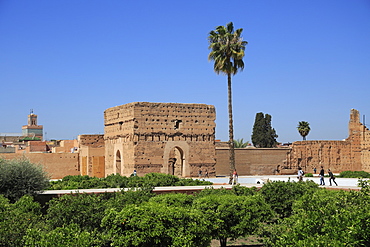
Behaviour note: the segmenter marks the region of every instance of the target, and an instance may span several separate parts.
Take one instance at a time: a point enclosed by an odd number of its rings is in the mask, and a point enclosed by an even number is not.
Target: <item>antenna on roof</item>
[[[363,125],[366,126],[365,121],[365,115],[363,115]]]

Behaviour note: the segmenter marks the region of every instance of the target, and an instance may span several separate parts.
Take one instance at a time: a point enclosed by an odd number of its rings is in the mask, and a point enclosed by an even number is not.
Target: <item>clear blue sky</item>
[[[21,132],[21,126],[27,124],[27,116],[32,108],[39,117],[38,123],[43,125],[48,139],[74,139],[80,134],[104,133],[103,111],[108,108],[132,102],[159,102],[202,103],[214,105],[217,111],[216,138],[227,142],[228,136],[227,91],[227,77],[213,73],[213,63],[208,61],[208,33],[217,26],[233,21],[235,28],[244,28],[243,37],[248,43],[244,60],[246,69],[233,77],[233,100],[235,137],[250,140],[256,112],[272,114],[272,126],[277,132],[279,142],[292,142],[302,139],[296,128],[299,121],[308,121],[312,129],[307,140],[341,140],[348,136],[348,125],[350,109],[355,107],[370,125],[370,0],[314,0],[306,1],[288,0],[192,1],[186,0],[128,1],[62,0],[58,1],[0,0],[0,107],[1,111],[0,132]]]

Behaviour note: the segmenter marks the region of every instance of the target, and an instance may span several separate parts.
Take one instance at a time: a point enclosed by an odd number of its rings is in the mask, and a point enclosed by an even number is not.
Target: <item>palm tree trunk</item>
[[[228,102],[229,122],[229,157],[230,171],[229,184],[233,183],[232,182],[233,176],[233,172],[235,169],[235,159],[234,144],[233,139],[234,141],[233,128],[233,122],[232,103],[232,94],[231,79],[231,75],[232,74],[228,73]]]

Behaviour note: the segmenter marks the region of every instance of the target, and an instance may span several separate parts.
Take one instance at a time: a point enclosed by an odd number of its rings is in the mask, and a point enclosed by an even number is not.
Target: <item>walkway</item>
[[[174,192],[193,193],[202,190],[206,188],[212,188],[217,189],[221,188],[230,189],[233,187],[228,184],[229,177],[217,177],[215,178],[207,178],[203,180],[214,182],[214,185],[200,186],[177,186],[159,187],[155,187],[153,191],[158,194],[165,193]],[[270,176],[240,176],[238,181],[241,186],[250,187],[255,187],[259,188],[263,186],[268,180],[273,181],[298,181],[296,176],[290,175],[289,176],[283,175],[272,175]],[[65,194],[76,193],[98,193],[115,192],[123,190],[122,188],[106,188],[102,189],[89,189],[67,190],[51,190],[45,191],[40,195],[51,196],[60,196]],[[337,186],[329,186],[329,178],[325,177],[325,186],[320,186],[323,187],[333,189],[357,190],[360,189],[357,184],[359,179],[351,178],[336,178]],[[304,177],[304,181],[311,180],[318,184],[319,184],[319,177]],[[130,190],[128,189],[124,189],[125,191]]]

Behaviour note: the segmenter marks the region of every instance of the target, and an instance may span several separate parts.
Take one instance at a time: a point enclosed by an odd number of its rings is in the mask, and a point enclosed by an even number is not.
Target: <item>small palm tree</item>
[[[240,70],[244,70],[244,64],[243,60],[245,47],[247,45],[247,41],[243,41],[241,34],[243,30],[242,28],[235,30],[232,21],[225,26],[219,26],[210,32],[208,37],[210,53],[209,54],[208,59],[214,61],[214,70],[217,74],[222,73],[227,75],[228,83],[228,101],[229,123],[229,148],[230,178],[230,183],[232,179],[232,174],[235,169],[235,155],[234,150],[233,127],[232,102],[231,76],[236,74]]]
[[[248,146],[249,145],[249,141],[244,142],[243,138],[241,139],[234,140],[234,148],[244,148]]]
[[[303,138],[303,140],[306,140],[306,136],[309,134],[310,130],[309,123],[305,121],[301,121],[299,122],[297,127],[298,131]]]

